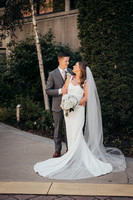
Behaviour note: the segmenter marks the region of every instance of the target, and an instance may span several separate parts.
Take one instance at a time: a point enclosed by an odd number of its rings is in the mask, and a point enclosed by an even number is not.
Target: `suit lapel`
[[[64,84],[65,81],[64,81],[62,76],[58,68],[57,67],[56,74],[57,78],[60,82]]]
[[[58,68],[56,70],[56,77],[63,85],[65,82]],[[71,74],[71,75],[75,74],[71,71],[73,70],[70,70],[68,67],[65,75],[65,81],[67,78],[67,72]]]

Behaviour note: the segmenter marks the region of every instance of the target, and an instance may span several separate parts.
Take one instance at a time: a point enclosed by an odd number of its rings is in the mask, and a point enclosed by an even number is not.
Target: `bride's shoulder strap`
[[[87,78],[84,82],[83,86],[84,88],[87,83]]]
[[[69,73],[67,73],[67,79],[71,80],[69,81],[71,82],[73,78],[73,75]]]
[[[70,83],[73,79],[73,76],[71,74],[70,79]]]

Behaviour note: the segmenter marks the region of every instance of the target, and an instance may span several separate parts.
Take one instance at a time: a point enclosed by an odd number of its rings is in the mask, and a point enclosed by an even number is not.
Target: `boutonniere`
[[[67,78],[71,76],[71,75],[68,71],[67,74]]]
[[[72,77],[72,81],[75,77],[75,76],[74,74]]]

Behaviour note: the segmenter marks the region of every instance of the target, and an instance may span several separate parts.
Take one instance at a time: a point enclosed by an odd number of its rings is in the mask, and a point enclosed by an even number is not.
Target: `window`
[[[5,2],[6,4],[5,0],[0,0],[0,8],[6,7],[5,6]]]
[[[53,0],[53,12],[65,11],[65,0]]]
[[[70,0],[70,10],[76,9],[76,6],[77,0]]]

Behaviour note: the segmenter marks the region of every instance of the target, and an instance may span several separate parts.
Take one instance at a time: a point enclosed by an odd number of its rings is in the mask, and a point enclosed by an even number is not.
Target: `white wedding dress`
[[[61,157],[57,158],[52,158],[48,160],[37,163],[34,167],[35,172],[38,172],[40,176],[47,177],[53,179],[63,179],[68,180],[83,179],[93,177],[95,177],[109,173],[113,171],[113,168],[112,163],[111,165],[109,161],[103,161],[95,156],[91,151],[88,146],[84,138],[83,132],[83,128],[85,119],[85,107],[81,106],[78,105],[74,111],[70,112],[68,116],[67,117],[65,116],[66,127],[68,146],[68,152]],[[79,100],[83,97],[84,90],[78,85],[75,86],[70,82],[68,89],[68,93],[73,95],[77,97],[78,101]]]

